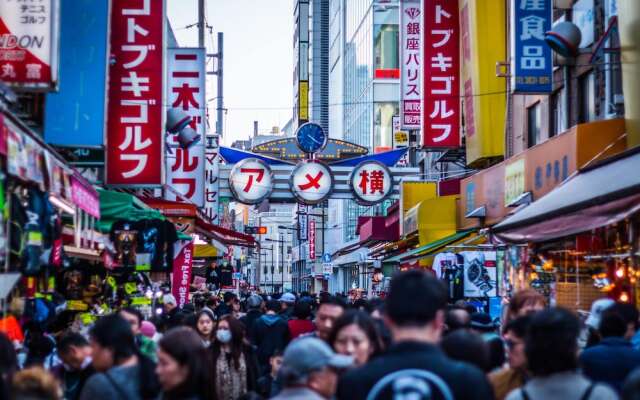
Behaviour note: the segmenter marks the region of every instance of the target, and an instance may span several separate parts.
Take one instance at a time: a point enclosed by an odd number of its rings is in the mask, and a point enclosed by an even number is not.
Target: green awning
[[[157,219],[164,220],[165,218],[160,212],[149,207],[133,195],[126,193],[99,189],[101,218],[97,225],[97,229],[104,233],[109,232],[113,223],[119,220],[125,220],[136,221],[144,219]]]
[[[415,257],[425,256],[445,246],[469,236],[474,230],[465,230],[435,241],[423,246],[402,253],[381,261],[384,263],[398,263],[403,260]]]

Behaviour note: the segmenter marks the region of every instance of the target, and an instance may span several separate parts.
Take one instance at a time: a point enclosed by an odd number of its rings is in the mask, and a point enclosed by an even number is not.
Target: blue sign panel
[[[103,144],[105,91],[106,85],[108,14],[109,2],[102,0],[62,0],[60,4],[60,41],[59,92],[46,94],[46,102],[44,132],[45,139],[48,143],[64,146],[95,146]]]
[[[544,41],[545,32],[550,31],[552,23],[552,0],[513,0],[512,7],[512,47],[512,56],[513,55],[511,72],[513,77],[513,91],[524,93],[541,93],[552,92],[552,50]]]

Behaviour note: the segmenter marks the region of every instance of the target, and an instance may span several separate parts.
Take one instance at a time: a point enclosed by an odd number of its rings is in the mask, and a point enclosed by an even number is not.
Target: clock
[[[299,127],[296,132],[296,142],[298,147],[305,153],[315,153],[324,149],[328,140],[327,135],[323,129],[318,123],[308,122]]]

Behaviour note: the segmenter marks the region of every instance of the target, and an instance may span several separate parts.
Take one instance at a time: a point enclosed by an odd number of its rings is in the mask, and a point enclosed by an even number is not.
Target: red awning
[[[205,220],[199,215],[196,221],[196,230],[206,236],[210,236],[223,243],[229,245],[234,245],[246,247],[255,247],[255,238],[252,236],[221,227],[210,223]]]

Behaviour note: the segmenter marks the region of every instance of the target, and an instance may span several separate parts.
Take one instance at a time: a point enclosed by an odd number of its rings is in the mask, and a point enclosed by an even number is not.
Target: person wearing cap
[[[318,400],[331,399],[335,395],[338,379],[338,371],[350,367],[354,361],[351,357],[337,354],[322,340],[312,337],[305,337],[294,340],[285,350],[279,376],[284,388],[273,400]]]
[[[254,335],[252,334],[255,322],[263,315],[262,309],[264,302],[261,296],[253,294],[249,296],[246,302],[247,310],[246,314],[238,319],[244,324],[249,340],[251,341]],[[252,344],[256,344],[252,342]]]
[[[371,360],[362,367],[348,371],[341,376],[337,392],[337,399],[344,400],[410,398],[423,398],[469,400],[494,400],[493,391],[483,372],[474,366],[448,358],[438,346],[444,327],[444,312],[448,295],[447,289],[443,282],[421,270],[410,270],[396,275],[392,280],[387,298],[384,318],[393,338],[393,343],[385,353]]]
[[[184,319],[184,315],[178,307],[176,297],[172,294],[165,294],[163,297],[163,307],[162,324],[165,331],[170,329],[181,325]]]
[[[279,299],[281,306],[280,316],[284,318],[286,322],[293,318],[293,309],[296,302],[296,296],[292,293],[286,292]]]
[[[600,341],[599,327],[602,314],[606,309],[610,307],[615,303],[614,300],[607,298],[602,298],[593,302],[591,306],[590,312],[585,322],[578,339],[578,344],[580,349],[588,348],[596,344]]]

